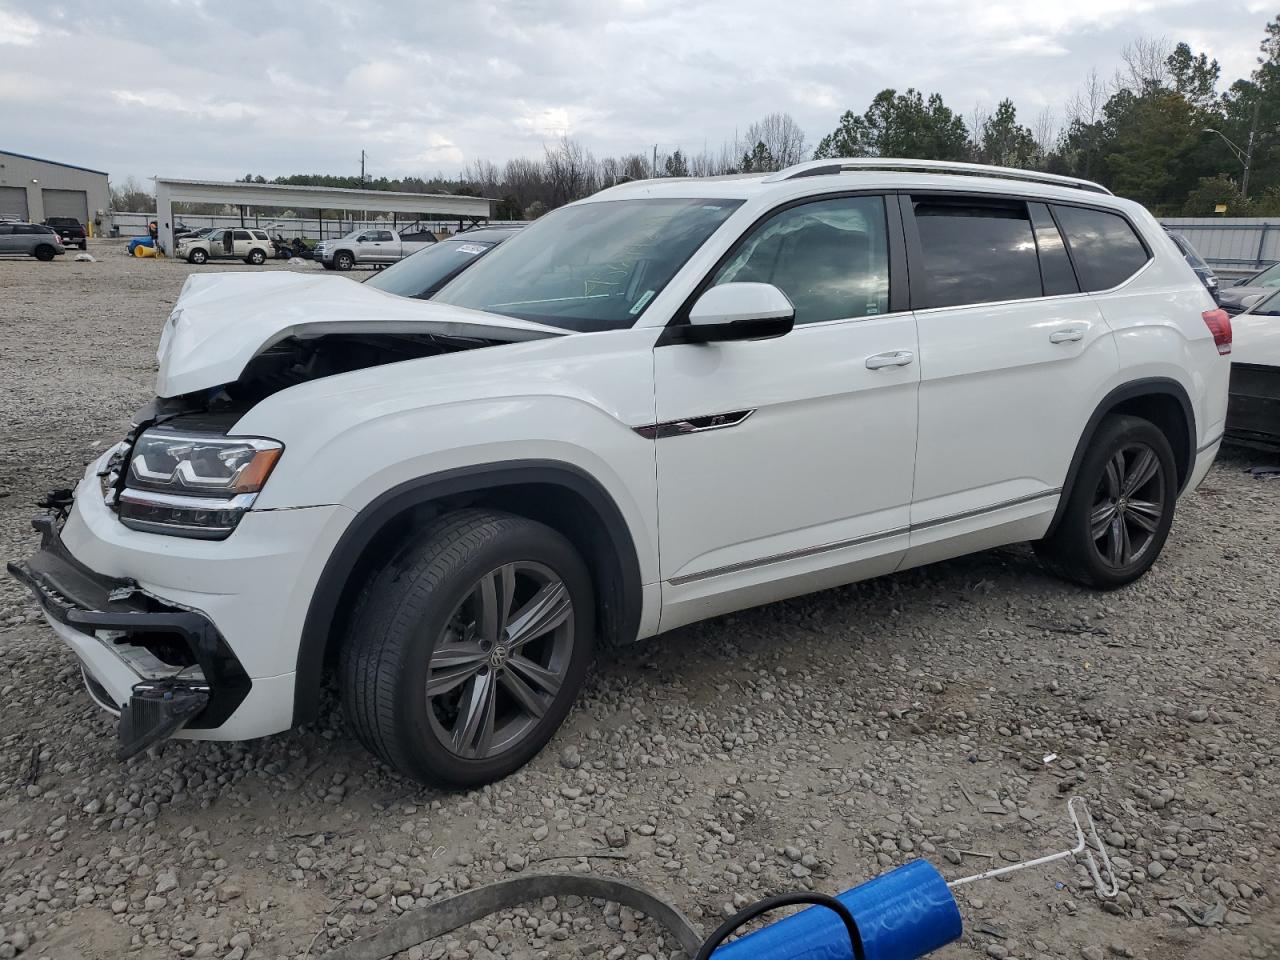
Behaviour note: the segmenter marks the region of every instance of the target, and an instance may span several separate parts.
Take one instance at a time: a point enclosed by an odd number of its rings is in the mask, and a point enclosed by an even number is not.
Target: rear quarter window
[[[1150,260],[1148,251],[1127,220],[1120,215],[1100,210],[1066,206],[1054,206],[1054,215],[1065,237],[1082,289],[1086,291],[1098,291],[1113,288],[1131,277]]]

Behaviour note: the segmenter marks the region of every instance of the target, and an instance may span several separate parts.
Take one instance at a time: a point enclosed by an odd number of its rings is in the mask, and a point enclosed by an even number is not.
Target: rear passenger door
[[[919,429],[907,564],[923,563],[997,544],[1042,536],[1052,516],[1075,446],[1098,400],[1119,369],[1116,348],[1096,304],[1081,290],[1063,239],[1047,204],[1012,197],[931,193],[902,197],[920,354]]]

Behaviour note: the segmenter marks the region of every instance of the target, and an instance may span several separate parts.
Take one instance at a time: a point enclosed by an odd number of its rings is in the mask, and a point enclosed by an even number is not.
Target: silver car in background
[[[60,237],[54,229],[47,226],[18,221],[0,222],[0,255],[11,255],[32,256],[41,261],[51,261],[57,256],[65,254],[65,249]]]

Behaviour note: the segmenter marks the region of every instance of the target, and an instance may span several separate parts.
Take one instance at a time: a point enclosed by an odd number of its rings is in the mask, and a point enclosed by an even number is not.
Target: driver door
[[[706,344],[666,344],[655,347],[656,426],[663,630],[702,618],[893,571],[906,551],[914,466],[919,372],[915,320],[906,307],[905,253],[896,196],[852,195],[814,199],[788,206],[764,219],[747,233],[706,284],[740,281],[772,283],[786,293],[797,310],[794,330],[776,339]]]

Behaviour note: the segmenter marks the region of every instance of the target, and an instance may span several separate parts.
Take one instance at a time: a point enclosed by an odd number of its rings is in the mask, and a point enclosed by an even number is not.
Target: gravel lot
[[[424,791],[383,769],[357,745],[336,709],[306,729],[241,745],[170,743],[156,755],[115,762],[113,721],[89,703],[75,665],[14,581],[0,581],[0,957],[314,957],[417,904],[518,871],[591,869],[650,885],[709,930],[730,906],[803,886],[833,893],[921,855],[952,878],[1071,845],[1064,797],[1085,795],[1111,847],[1123,890],[1115,902],[1094,897],[1084,867],[1066,862],[958,890],[967,934],[939,957],[1280,957],[1280,485],[1243,472],[1276,456],[1227,450],[1198,493],[1184,500],[1163,558],[1139,585],[1103,596],[1045,577],[1026,547],[1010,548],[726,617],[601,657],[576,711],[552,745],[526,769],[499,785],[465,794]],[[150,394],[156,336],[188,271],[225,269],[126,258],[119,244],[90,244],[99,263],[0,261],[0,550],[8,559],[29,553],[34,499],[75,476]],[[548,901],[407,952],[406,957],[673,957],[674,948],[650,922],[615,907]]]

